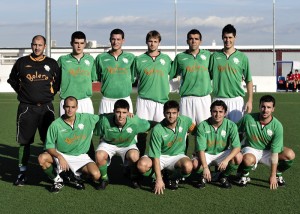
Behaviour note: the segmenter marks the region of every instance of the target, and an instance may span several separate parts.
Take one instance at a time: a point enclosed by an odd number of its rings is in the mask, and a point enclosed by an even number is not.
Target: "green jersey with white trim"
[[[273,116],[272,120],[266,125],[261,124],[259,119],[260,113],[254,113],[250,114],[246,114],[238,123],[238,129],[240,133],[244,133],[245,137],[245,145],[256,149],[263,150],[271,150],[272,153],[279,153],[283,151],[283,127],[281,123]]]
[[[65,154],[78,156],[79,155],[87,153],[90,147],[92,137],[94,128],[96,124],[99,120],[99,117],[100,116],[86,113],[76,113],[76,117],[73,128],[62,119],[62,117],[58,118],[54,121],[52,123],[48,128],[45,146],[45,149],[56,149],[60,152]]]
[[[95,135],[100,136],[100,144],[103,140],[106,143],[114,145],[118,147],[127,147],[138,142],[136,140],[136,135],[139,133],[147,132],[150,128],[150,124],[148,120],[141,119],[137,116],[132,117],[134,118],[127,117],[125,125],[121,128],[118,127],[115,122],[115,117],[114,113],[110,113],[108,114],[104,114],[100,116],[100,118],[99,122],[96,127],[95,131]]]
[[[243,79],[246,83],[252,81],[252,77],[250,72],[249,63],[247,56],[243,53],[237,50],[227,58],[226,54],[221,51],[217,51],[212,54],[209,67],[211,74],[213,82],[213,97],[230,98],[234,98],[240,96],[245,97],[245,92],[242,86]]]
[[[123,52],[116,58],[108,52],[104,53],[98,55],[95,60],[96,68],[99,77],[102,84],[101,87],[101,92],[104,97],[116,99],[121,98],[129,97],[132,90],[132,84],[134,81],[133,68],[135,56],[131,53]]]
[[[212,88],[211,84],[210,75],[208,71],[209,62],[211,53],[207,50],[200,50],[198,54],[195,56],[191,54],[186,51],[182,53],[177,54],[172,65],[171,73],[170,76],[170,80],[176,76],[180,75],[181,77],[180,91],[179,92],[181,97],[188,96],[206,96],[212,92]]]
[[[171,66],[172,61],[168,55],[161,53],[154,59],[146,53],[144,53],[136,58],[135,65],[135,72],[138,79],[139,80],[138,85],[138,96],[144,99],[147,99],[164,104],[168,99],[170,89],[169,82],[169,74]]]
[[[95,69],[94,59],[92,56],[85,54],[83,56],[80,60],[78,60],[70,54],[61,56],[59,56],[58,63],[62,71],[62,75],[60,89],[60,99],[64,99],[69,96],[73,96],[78,99],[82,99],[87,98],[92,96],[92,81],[97,81],[96,67]]]
[[[228,149],[236,148],[241,147],[238,131],[237,127],[235,123],[225,118],[224,119],[221,125],[216,129],[211,125],[210,120],[212,118],[210,118],[206,120],[201,122],[197,127],[197,140],[196,144],[195,149],[196,152],[200,151],[204,151],[209,154],[215,155],[220,153]]]
[[[173,156],[185,153],[186,145],[186,140],[187,132],[194,128],[193,126],[192,119],[188,117],[182,115],[178,116],[176,125],[175,130],[168,128],[165,119],[158,124],[154,127],[151,135],[149,151],[149,157],[158,158],[162,155],[168,155]]]

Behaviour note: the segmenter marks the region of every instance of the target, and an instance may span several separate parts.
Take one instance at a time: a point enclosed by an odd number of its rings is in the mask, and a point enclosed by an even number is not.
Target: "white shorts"
[[[150,100],[145,99],[138,97],[137,96],[136,107],[136,115],[141,118],[143,119],[157,121],[155,122],[159,122],[164,119],[163,108],[164,104]]]
[[[221,100],[224,101],[227,106],[227,118],[236,123],[243,117],[244,113],[244,102],[243,97],[238,96],[240,97],[230,98],[213,98],[213,101],[217,100]]]
[[[124,147],[117,147],[116,145],[112,145],[105,142],[100,142],[99,146],[97,147],[96,152],[101,150],[106,152],[107,153],[109,157],[107,161],[107,165],[109,166],[111,162],[112,157],[115,155],[117,155],[121,157],[123,162],[124,166],[127,166],[126,155],[129,150],[135,150],[139,151],[136,145],[137,144],[130,145],[132,146]]]
[[[68,163],[69,167],[73,173],[77,176],[81,175],[81,173],[77,171],[89,163],[94,162],[88,155],[89,154],[83,154],[76,156],[64,154],[58,151],[57,152],[63,156],[67,163]],[[60,165],[58,159],[54,157],[54,159],[57,165],[58,173],[62,172],[61,168],[60,170]]]
[[[187,158],[189,157],[183,154],[179,154],[179,155],[172,156],[166,155],[161,155],[159,159],[160,159],[160,164],[161,170],[166,169],[171,170],[169,171],[174,171],[175,167],[175,164],[181,159],[187,157]]]
[[[198,124],[203,121],[207,119],[211,116],[210,111],[211,99],[211,95],[201,97],[193,96],[182,97],[180,100],[180,114],[183,115],[190,117],[195,124]]]
[[[212,166],[217,166],[230,154],[232,150],[228,150],[230,149],[226,150],[218,154],[214,155],[206,153],[205,154],[207,165]]]
[[[250,147],[244,147],[241,151],[243,155],[247,154],[248,153],[253,154],[255,156],[256,160],[255,167],[254,165],[253,170],[256,169],[258,163],[261,163],[265,165],[270,167],[271,165],[271,156],[272,154],[270,150],[260,150]]]
[[[89,98],[86,98],[78,100],[78,110],[75,112],[80,113],[87,113],[94,114],[94,109],[93,104],[91,98],[87,97]],[[64,103],[64,99],[63,98],[60,102],[60,116],[62,116],[65,112],[65,110],[63,108]]]
[[[132,102],[130,96],[128,97],[115,99],[111,98],[103,97],[102,98],[100,102],[99,110],[99,114],[110,113],[112,113],[114,109],[114,105],[117,100],[122,99],[126,100],[129,104],[129,112],[133,113],[133,109]]]

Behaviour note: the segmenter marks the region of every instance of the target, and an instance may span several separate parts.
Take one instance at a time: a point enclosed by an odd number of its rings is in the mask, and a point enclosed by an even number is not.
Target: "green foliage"
[[[204,190],[195,189],[191,184],[180,184],[180,188],[176,191],[165,190],[164,195],[155,195],[149,191],[149,180],[145,178],[142,189],[136,190],[129,187],[129,181],[123,177],[120,158],[114,157],[113,163],[109,168],[111,183],[105,191],[96,191],[90,183],[86,183],[86,190],[80,191],[70,186],[66,186],[57,194],[51,194],[48,190],[50,183],[38,164],[37,157],[43,150],[37,133],[36,141],[32,146],[28,177],[30,182],[25,187],[16,187],[12,185],[17,175],[17,145],[15,141],[16,117],[18,102],[14,93],[0,93],[1,122],[0,127],[1,132],[0,145],[0,195],[1,213],[203,213],[276,213],[298,213],[300,209],[299,179],[300,166],[296,158],[293,167],[283,175],[288,185],[275,191],[269,190],[268,180],[270,169],[260,164],[256,171],[251,172],[251,182],[245,189],[234,185],[232,189],[228,190],[222,189],[213,184],[208,184]],[[284,141],[285,145],[294,149],[296,156],[300,151],[299,133],[300,103],[300,95],[295,93],[273,93],[277,101],[275,115],[282,123],[284,127]],[[258,110],[258,101],[262,93],[254,93],[253,112]],[[93,97],[95,112],[97,112],[101,95],[96,92]],[[56,112],[58,112],[59,99],[57,95],[54,102]],[[178,94],[171,94],[169,98],[179,100]],[[191,154],[194,146],[193,140],[187,153]],[[131,95],[135,106],[136,94]],[[94,144],[97,145],[98,139],[94,137]]]

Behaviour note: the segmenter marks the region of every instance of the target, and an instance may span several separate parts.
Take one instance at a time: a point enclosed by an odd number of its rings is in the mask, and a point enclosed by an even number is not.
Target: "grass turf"
[[[123,177],[120,158],[116,157],[109,169],[109,174],[111,183],[105,191],[97,191],[87,182],[85,191],[77,190],[71,186],[66,186],[57,194],[49,193],[48,189],[50,184],[37,162],[37,157],[42,151],[42,146],[39,141],[38,133],[36,137],[36,141],[32,146],[28,173],[29,180],[28,185],[21,187],[12,186],[18,172],[17,161],[18,146],[15,141],[16,119],[16,113],[18,104],[15,93],[0,93],[1,122],[0,127],[1,132],[0,145],[0,195],[1,213],[102,213],[190,213],[214,213],[218,212],[229,213],[298,213],[300,209],[299,178],[300,165],[296,159],[292,168],[283,175],[288,185],[275,191],[269,190],[268,179],[270,169],[260,164],[258,169],[250,174],[252,180],[246,188],[235,186],[229,190],[221,189],[216,185],[208,184],[206,188],[201,190],[195,188],[190,184],[180,184],[180,188],[176,191],[165,190],[164,195],[155,195],[149,191],[147,178],[143,184],[143,188],[136,190],[129,187],[129,181]],[[274,93],[277,102],[274,115],[281,121],[284,127],[284,141],[285,145],[292,148],[297,155],[300,151],[299,134],[299,117],[300,95],[295,93]],[[253,112],[258,110],[258,99],[264,93],[254,93]],[[96,92],[93,97],[95,112],[97,112],[101,95]],[[55,97],[54,103],[56,112],[58,112],[59,98]],[[179,100],[178,94],[171,94],[169,98]],[[191,154],[194,146],[192,142],[187,153]],[[132,100],[135,105],[136,94],[132,94]],[[99,140],[94,138],[95,146]]]

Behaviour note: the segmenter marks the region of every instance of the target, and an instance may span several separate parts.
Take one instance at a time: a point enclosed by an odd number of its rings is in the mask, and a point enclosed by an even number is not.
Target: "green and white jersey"
[[[169,82],[169,74],[171,67],[172,61],[168,55],[161,53],[154,59],[146,53],[144,53],[136,58],[135,65],[135,74],[138,79],[138,93],[139,97],[157,102],[164,104],[168,100],[168,96],[170,91]]]
[[[102,84],[101,88],[101,92],[104,97],[117,99],[122,98],[129,97],[132,90],[132,84],[134,81],[133,69],[135,56],[131,53],[123,52],[116,58],[108,52],[104,53],[98,55],[95,60],[96,68],[98,74],[99,80]]]
[[[180,90],[179,92],[181,97],[188,96],[205,96],[211,93],[212,89],[210,75],[208,71],[209,62],[211,53],[206,50],[200,50],[198,54],[195,56],[191,54],[186,51],[182,53],[177,54],[172,65],[170,79],[174,78],[176,76],[181,76]]]
[[[149,157],[156,158],[160,158],[161,155],[166,155],[173,156],[185,153],[186,145],[186,140],[187,132],[192,131],[194,127],[194,125],[191,118],[182,115],[177,118],[177,122],[175,130],[168,128],[166,124],[165,119],[158,124],[154,127],[151,135],[149,151]]]
[[[59,152],[70,155],[78,156],[78,155],[87,153],[90,147],[92,137],[94,128],[96,124],[99,120],[99,117],[100,116],[86,113],[76,113],[76,117],[73,128],[62,119],[61,117],[52,122],[48,129],[46,138],[45,149],[57,149]]]
[[[197,141],[196,143],[195,150],[196,152],[200,151],[204,151],[209,154],[215,155],[220,153],[228,149],[232,149],[234,148],[241,147],[239,137],[238,131],[237,127],[235,123],[225,118],[224,119],[221,125],[216,129],[211,125],[210,120],[212,118],[210,118],[206,120],[201,122],[197,127],[197,138],[196,136]]]
[[[59,56],[58,63],[62,71],[61,83],[60,87],[60,99],[64,99],[69,96],[73,96],[78,99],[82,99],[87,98],[92,96],[92,81],[96,81],[98,79],[94,62],[94,58],[92,56],[85,54],[83,56],[79,61],[74,57],[70,54],[61,56]]]
[[[259,150],[271,150],[272,153],[279,153],[283,151],[283,127],[281,123],[273,116],[273,117],[270,123],[262,125],[259,120],[259,113],[253,113],[251,114],[246,114],[238,123],[238,129],[240,133],[244,133],[245,139],[245,145]]]
[[[150,128],[150,123],[146,120],[138,118],[140,117],[134,116],[133,118],[127,117],[127,120],[125,125],[121,128],[120,128],[116,125],[115,120],[114,113],[110,113],[108,114],[104,114],[100,116],[100,118],[99,122],[96,127],[95,131],[95,135],[100,136],[100,144],[103,140],[106,143],[114,145],[118,147],[127,147],[138,142],[136,140],[136,135],[139,133],[145,132],[149,130]]]
[[[245,92],[242,86],[243,79],[246,83],[251,81],[252,77],[250,72],[249,63],[247,56],[243,53],[237,50],[228,57],[222,51],[217,51],[212,54],[209,67],[211,74],[213,82],[213,96],[223,98],[234,98],[240,96],[245,97]]]

